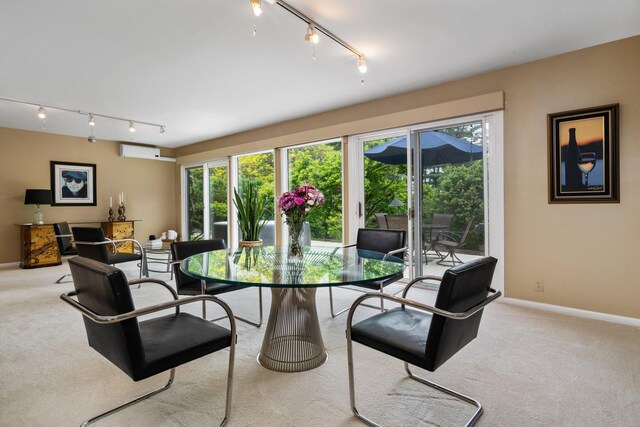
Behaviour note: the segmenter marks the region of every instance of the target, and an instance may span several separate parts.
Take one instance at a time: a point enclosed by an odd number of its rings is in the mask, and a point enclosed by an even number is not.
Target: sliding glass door
[[[349,173],[350,186],[348,199],[357,202],[350,203],[349,228],[350,241],[354,243],[357,227],[403,229],[408,233],[409,260],[407,276],[430,274],[440,275],[449,267],[488,254],[490,221],[489,194],[495,194],[494,216],[502,228],[502,200],[501,175],[493,183],[493,192],[489,191],[490,180],[488,170],[490,125],[494,120],[490,114],[408,127],[383,133],[354,136],[349,139],[350,166]],[[501,240],[502,232],[495,233],[495,242]],[[494,174],[502,170],[502,164],[496,164]]]
[[[184,171],[185,189],[185,228],[183,235],[185,240],[197,240],[213,238],[221,238],[227,241],[226,224],[227,218],[228,172],[227,159],[215,161],[204,164],[185,167]],[[224,230],[217,226],[224,223]]]

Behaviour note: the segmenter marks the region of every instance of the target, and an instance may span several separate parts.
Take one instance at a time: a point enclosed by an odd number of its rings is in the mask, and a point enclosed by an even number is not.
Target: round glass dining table
[[[282,372],[300,372],[315,368],[323,364],[327,358],[318,320],[316,305],[316,288],[321,287],[340,286],[376,282],[396,277],[401,278],[404,271],[404,263],[401,259],[381,253],[357,249],[353,247],[326,247],[312,246],[303,248],[303,254],[290,254],[288,246],[267,246],[248,248],[231,248],[202,253],[184,259],[180,265],[181,271],[192,277],[210,282],[236,284],[243,287],[250,286],[271,288],[272,294],[271,308],[258,360],[261,365],[269,369]]]

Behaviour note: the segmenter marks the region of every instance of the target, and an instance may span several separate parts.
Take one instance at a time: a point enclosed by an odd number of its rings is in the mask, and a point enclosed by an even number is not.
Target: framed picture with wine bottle
[[[619,203],[619,184],[618,117],[619,103],[602,106],[548,114],[548,145],[549,203]]]

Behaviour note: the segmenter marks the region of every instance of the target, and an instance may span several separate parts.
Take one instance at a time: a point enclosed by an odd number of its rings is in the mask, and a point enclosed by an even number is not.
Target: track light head
[[[165,127],[164,126],[160,126],[159,134],[162,135],[164,135],[165,131]]]
[[[135,125],[133,121],[130,121],[129,124],[128,128],[131,133],[135,132],[136,128],[135,129]]]
[[[357,63],[357,67],[360,72],[364,74],[365,72],[366,74],[367,68],[366,61],[364,55],[363,55],[361,56],[360,56]]]
[[[95,119],[93,115],[94,114],[89,114],[89,120],[88,122],[90,126],[95,126]]]
[[[250,0],[250,3],[253,9],[253,12],[255,16],[259,16],[261,15],[263,11],[261,5],[261,0]]]
[[[315,26],[311,23],[309,23],[305,37],[305,41],[306,40],[315,44],[319,43],[319,36],[315,28]]]
[[[46,117],[46,112],[45,110],[41,105],[38,110],[38,117],[41,119],[45,119]]]

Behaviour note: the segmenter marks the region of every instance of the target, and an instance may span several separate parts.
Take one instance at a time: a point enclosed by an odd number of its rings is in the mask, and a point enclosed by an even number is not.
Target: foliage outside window
[[[289,173],[289,189],[299,186],[301,182],[306,182],[318,188],[324,194],[324,204],[310,211],[305,220],[310,223],[312,240],[335,241],[339,243],[342,239],[342,156],[341,141],[334,142],[289,149],[288,153]]]

